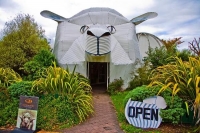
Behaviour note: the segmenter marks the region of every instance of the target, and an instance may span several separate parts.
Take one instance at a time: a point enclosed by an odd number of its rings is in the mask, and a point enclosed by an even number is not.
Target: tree
[[[44,36],[44,31],[35,21],[30,15],[26,14],[18,14],[14,19],[9,22],[6,22],[3,30],[2,31],[3,38],[0,41],[0,67],[7,68],[11,68],[20,74],[23,74],[23,71],[21,69],[26,62],[30,60],[38,53],[40,49],[50,49],[50,48],[46,39]]]
[[[144,61],[147,61],[152,63],[154,69],[155,68],[159,66],[165,65],[169,63],[174,61],[174,59],[170,57],[172,57],[176,56],[180,58],[184,61],[188,61],[190,56],[192,56],[192,55],[191,51],[186,49],[182,50],[181,51],[177,49],[177,45],[178,45],[184,42],[180,40],[181,38],[182,37],[176,38],[175,38],[171,40],[164,40],[162,39],[164,46],[163,46],[159,48],[158,47],[154,48],[149,47],[149,50],[146,52],[147,56],[148,57],[144,57]]]
[[[163,40],[161,40],[166,48],[168,52],[169,51],[174,51],[174,48],[176,48],[176,46],[184,42],[185,41],[181,41],[182,36],[181,38],[180,36],[179,38],[175,38],[170,40],[171,39],[167,40],[161,39]]]
[[[194,40],[191,42],[189,42],[189,48],[195,55],[200,56],[200,37],[198,41],[195,37]]]

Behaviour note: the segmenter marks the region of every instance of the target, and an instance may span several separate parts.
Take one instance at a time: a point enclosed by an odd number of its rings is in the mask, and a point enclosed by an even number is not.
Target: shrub
[[[184,49],[180,51],[177,51],[177,57],[181,59],[183,60],[181,61],[189,61],[189,57],[194,56],[194,54],[193,56],[191,51],[187,49]]]
[[[69,71],[62,68],[58,67],[54,64],[54,66],[50,66],[50,67],[46,69],[44,76],[44,77],[38,79],[33,82],[33,85],[32,90],[40,93],[47,94],[57,94],[60,96],[66,97],[68,98],[68,102],[74,107],[73,110],[77,115],[80,121],[81,122],[86,119],[86,118],[89,114],[93,113],[92,97],[91,92],[91,87],[88,83],[90,82],[85,82],[86,78],[85,77],[81,77],[73,71],[71,74]]]
[[[19,74],[17,73],[13,70],[9,68],[5,68],[4,70],[4,68],[0,68],[0,86],[4,86],[7,87],[13,83],[17,82],[22,80]]]
[[[39,51],[39,53],[34,56],[33,59],[35,61],[42,65],[44,67],[48,67],[53,65],[53,62],[56,62],[56,60],[55,56],[51,51],[46,49],[43,49]]]
[[[6,88],[1,88],[0,86],[0,126],[13,125],[17,124],[16,123],[17,116],[18,112],[19,99],[11,99],[9,96]]]
[[[159,85],[162,86],[159,91],[158,94],[164,91],[169,91],[173,97],[177,95],[179,96],[185,101],[187,109],[187,111],[190,106],[193,111],[194,111],[194,117],[197,117],[197,124],[199,120],[200,122],[200,88],[199,90],[200,84],[200,58],[189,57],[189,61],[187,62],[182,61],[179,57],[175,57],[175,62],[167,65],[161,66],[154,70],[151,76],[152,81],[150,85],[151,86],[155,85]]]
[[[38,54],[34,56],[32,60],[25,63],[24,65],[24,69],[28,75],[26,78],[29,80],[34,80],[38,78],[42,77],[42,73],[46,67],[47,69],[48,67],[53,65],[53,62],[57,61],[56,60],[55,56],[48,50],[44,49],[43,49],[41,50],[40,50]]]
[[[37,79],[41,77],[41,72],[42,74],[43,69],[42,65],[36,61],[32,60],[33,61],[30,61],[26,63],[25,62],[24,68],[25,72],[26,70],[27,76],[23,77],[27,80],[33,80]]]
[[[37,128],[47,130],[56,130],[73,126],[74,125],[79,123],[79,120],[75,112],[74,113],[74,108],[71,103],[69,103],[68,99],[60,96],[56,97],[53,95],[46,95],[40,99],[38,110],[37,123]]]
[[[151,72],[152,68],[152,67],[148,61],[147,61],[143,63],[139,62],[135,65],[139,65],[139,67],[135,72],[134,70],[131,74],[133,75],[133,79],[129,82],[129,87],[127,88],[132,90],[134,88],[139,87],[137,86],[148,85],[150,83],[149,76]]]
[[[32,82],[26,81],[20,81],[18,82],[12,83],[8,88],[1,86],[0,89],[0,126],[13,125],[17,124],[16,123],[18,113],[19,99],[20,95],[32,96],[35,93],[31,92]]]
[[[155,96],[156,95],[155,90],[151,89],[147,89],[147,86],[145,85],[141,86],[135,88],[126,95],[123,101],[124,105],[125,106],[129,99],[130,98],[133,100],[137,101],[141,101],[142,103],[143,99],[147,98],[151,96]]]
[[[107,92],[111,95],[115,94],[121,90],[121,86],[122,86],[124,81],[120,78],[121,79],[116,79],[112,82],[110,83],[108,87]]]
[[[173,123],[178,123],[180,120],[181,116],[183,116],[185,111],[184,110],[182,107],[183,102],[181,98],[177,96],[174,97],[172,102],[172,97],[170,93],[166,91],[160,94],[165,100],[167,105],[167,108],[163,110],[162,108],[161,110],[161,114],[160,114],[163,119],[163,121],[171,121]],[[130,97],[131,99],[132,100],[137,101],[141,101],[141,102],[146,98],[148,98],[156,95],[158,92],[160,88],[159,86],[149,87],[148,87],[144,85],[136,88],[129,92],[125,97],[123,101],[125,106]]]
[[[9,95],[10,93],[11,98],[14,98],[19,99],[19,98],[21,95],[26,96],[33,96],[37,95],[32,91],[31,92],[32,85],[32,81],[20,81],[22,82],[17,82],[12,84],[12,85],[8,87]]]
[[[153,68],[157,68],[156,67],[168,64],[168,63],[172,61],[168,58],[170,57],[175,54],[173,53],[175,52],[167,51],[168,50],[164,47],[166,46],[161,46],[163,47],[157,48],[157,47],[153,49],[154,48],[149,48],[148,52],[147,53],[147,57],[144,57],[144,61],[148,61],[148,62],[152,63],[153,67]]]

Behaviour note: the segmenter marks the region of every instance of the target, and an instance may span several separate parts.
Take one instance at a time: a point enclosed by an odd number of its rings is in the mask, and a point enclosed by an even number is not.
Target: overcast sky
[[[43,17],[39,13],[44,10],[48,10],[67,18],[71,17],[82,10],[92,7],[108,7],[114,9],[130,20],[133,18],[138,16],[147,12],[157,12],[158,14],[157,18],[150,19],[136,26],[136,32],[145,32],[153,34],[157,36],[161,39],[165,39],[166,40],[175,38],[182,37],[181,41],[186,41],[180,45],[180,49],[188,48],[188,42],[192,42],[195,38],[199,39],[200,35],[200,0],[0,0],[0,29],[3,29],[5,23],[13,19],[17,14],[22,13],[32,15],[36,22],[45,29],[45,34],[48,38],[52,40],[51,43],[54,43],[55,35],[56,34],[57,22]]]

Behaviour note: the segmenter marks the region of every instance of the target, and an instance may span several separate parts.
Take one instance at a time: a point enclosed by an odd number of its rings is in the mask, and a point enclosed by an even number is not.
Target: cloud
[[[158,0],[160,1],[154,0],[119,0],[86,0],[82,1],[78,0],[58,0],[54,1],[44,0],[0,0],[0,29],[3,27],[2,24],[16,16],[19,12],[23,13],[33,15],[35,21],[45,29],[46,36],[52,40],[54,40],[57,26],[57,22],[47,19],[41,16],[40,13],[43,10],[49,10],[58,14],[64,17],[69,18],[82,10],[92,7],[108,7],[114,9],[120,13],[125,17],[130,20],[133,18],[138,16],[147,12],[157,12],[158,14],[157,18],[150,19],[136,26],[136,32],[147,32],[155,35],[162,39],[172,39],[176,37],[183,37],[181,41],[185,41],[184,46],[188,46],[188,42],[190,42],[195,38],[200,38],[199,26],[200,28],[200,0]]]
[[[18,3],[12,0],[0,0],[0,9],[1,9],[7,12],[12,12],[14,10],[18,9],[19,5]]]

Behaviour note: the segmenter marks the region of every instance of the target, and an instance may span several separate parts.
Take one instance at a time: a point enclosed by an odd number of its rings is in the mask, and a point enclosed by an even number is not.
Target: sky
[[[175,38],[182,37],[181,41],[185,42],[179,45],[179,49],[183,49],[188,48],[189,42],[193,42],[194,38],[199,39],[200,37],[200,0],[0,0],[0,31],[4,28],[5,23],[10,21],[20,13],[27,14],[31,15],[40,26],[45,30],[45,34],[47,38],[51,40],[51,44],[53,45],[55,38],[56,31],[57,27],[57,22],[43,17],[39,13],[44,10],[48,10],[60,15],[66,18],[70,18],[77,13],[85,9],[92,7],[106,7],[114,9],[120,13],[129,20],[147,12],[155,12],[159,14],[156,18],[150,19],[136,26],[136,32],[146,32],[155,35],[161,39],[169,40]]]

